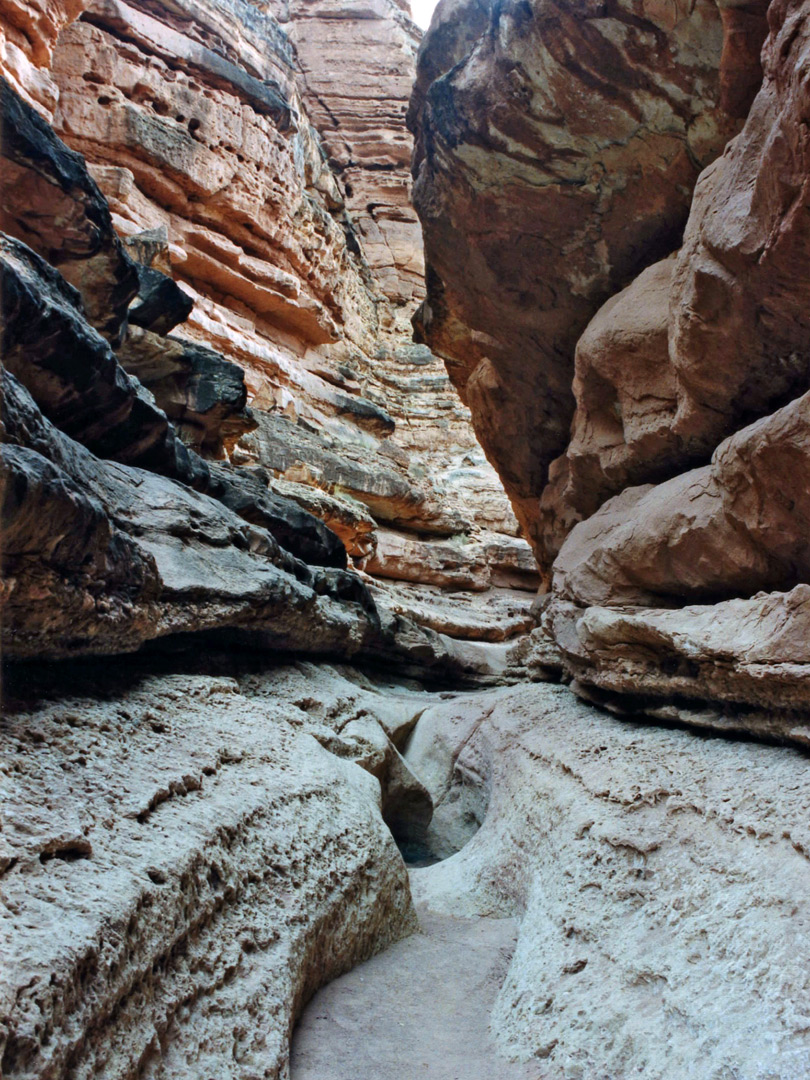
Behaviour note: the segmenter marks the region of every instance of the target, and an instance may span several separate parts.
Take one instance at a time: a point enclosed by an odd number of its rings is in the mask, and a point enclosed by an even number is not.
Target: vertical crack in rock
[[[808,1075],[806,756],[810,744],[808,500],[808,1],[442,0],[422,42],[404,0],[69,0],[0,2],[0,271],[2,275],[2,637],[5,693],[0,730],[0,1072],[11,1079],[289,1080],[291,1029],[316,988],[361,964],[316,1004],[317,1021],[357,993],[338,1056],[308,1058],[320,1080],[438,1070],[436,1075],[795,1080]]]

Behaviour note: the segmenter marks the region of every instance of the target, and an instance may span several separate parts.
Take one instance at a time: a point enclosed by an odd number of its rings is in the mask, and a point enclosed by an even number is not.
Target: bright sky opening
[[[428,29],[432,15],[438,0],[411,0],[411,7],[414,22],[424,30]]]

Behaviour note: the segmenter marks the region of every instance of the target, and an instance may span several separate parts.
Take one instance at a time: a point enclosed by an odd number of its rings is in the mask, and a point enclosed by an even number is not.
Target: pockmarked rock
[[[362,768],[319,747],[301,696],[295,705],[279,686],[265,697],[243,688],[234,676],[154,674],[135,666],[124,679],[108,670],[75,670],[72,686],[15,679],[2,719],[4,807],[1,859],[4,899],[0,927],[4,963],[0,1003],[3,1074],[32,1076],[61,1075],[76,1068],[90,1075],[195,1076],[288,1076],[289,1037],[302,1005],[320,985],[416,928],[406,870],[380,813],[380,782]]]
[[[573,1063],[584,1073],[666,1080],[681,1073],[707,1080],[734,1070],[746,1080],[803,1076],[810,1061],[803,1006],[807,989],[805,880],[810,872],[802,808],[808,800],[806,757],[798,750],[724,738],[697,738],[691,731],[620,720],[575,699],[567,688],[539,684],[464,696],[426,709],[417,725],[405,758],[436,804],[429,838],[453,857],[410,873],[415,901],[440,914],[518,917],[518,943],[489,1022],[503,1053],[534,1065],[541,1075],[566,1075]]]

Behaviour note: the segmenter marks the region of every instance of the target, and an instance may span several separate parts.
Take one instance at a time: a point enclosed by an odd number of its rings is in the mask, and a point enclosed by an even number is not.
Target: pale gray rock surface
[[[380,783],[370,774],[318,746],[317,696],[332,722],[350,707],[353,692],[372,697],[329,669],[321,679],[306,669],[264,675],[265,688],[224,675],[151,675],[135,667],[109,675],[90,667],[60,692],[17,678],[3,720],[0,947],[3,958],[0,1003],[3,1076],[12,1077],[188,1078],[285,1077],[290,1027],[304,1002],[319,985],[416,927],[405,867],[380,814]],[[386,721],[394,732],[409,709],[395,699]]]
[[[516,920],[438,915],[425,910],[419,913],[419,931],[336,980],[317,994],[304,1013],[293,1039],[291,1054],[291,1080],[407,1080],[418,1077],[443,1080],[537,1080],[537,1066],[510,1062],[496,1049],[486,1020],[505,975],[516,938]]]
[[[807,933],[810,835],[805,826],[810,793],[806,756],[797,750],[695,736],[687,731],[619,721],[575,700],[564,687],[540,685],[503,689],[446,702],[422,714],[405,759],[435,798],[434,837],[452,847],[467,838],[466,847],[439,864],[412,871],[413,898],[441,914],[521,917],[517,949],[492,1017],[500,1046],[513,1054],[540,1059],[538,1074],[553,1080],[599,1077],[670,1080],[674,1077],[801,1080],[810,1068],[806,1013],[808,986]]]

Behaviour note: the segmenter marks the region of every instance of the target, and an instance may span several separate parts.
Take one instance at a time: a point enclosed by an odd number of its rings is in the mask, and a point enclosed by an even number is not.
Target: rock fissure
[[[808,509],[807,118],[809,1],[441,0],[424,35],[401,0],[0,0],[0,272],[2,276],[2,636],[5,696],[0,727],[0,1071],[11,1080],[380,1080],[384,1078],[802,1080],[809,1074],[807,929],[810,708]]]

